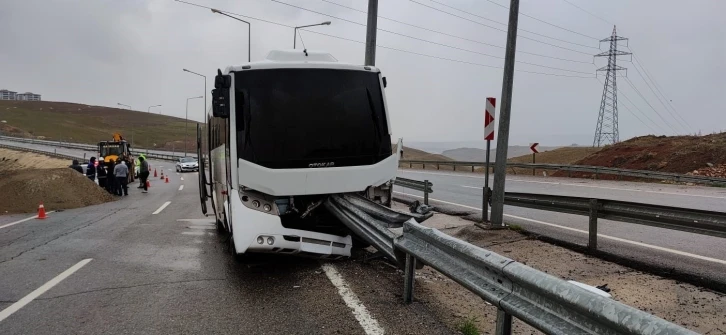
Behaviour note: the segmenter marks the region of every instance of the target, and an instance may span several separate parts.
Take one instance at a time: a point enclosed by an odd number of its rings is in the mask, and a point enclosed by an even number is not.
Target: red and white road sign
[[[489,141],[494,140],[494,118],[495,112],[496,98],[489,97],[486,98],[485,121],[485,130],[484,132],[485,136],[485,140]]]
[[[531,143],[530,146],[531,151],[534,153],[539,153],[539,150],[538,152],[537,148],[539,144],[540,143]]]

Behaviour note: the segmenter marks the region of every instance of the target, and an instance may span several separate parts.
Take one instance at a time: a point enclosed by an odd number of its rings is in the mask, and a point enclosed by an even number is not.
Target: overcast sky
[[[40,93],[47,100],[114,106],[119,102],[144,111],[151,105],[162,104],[161,113],[184,117],[186,98],[204,94],[204,79],[181,71],[183,67],[206,75],[210,91],[216,69],[247,62],[247,25],[204,9],[168,0],[0,0],[0,31],[4,32],[0,47],[0,88]],[[506,0],[436,0],[478,16],[462,13],[428,0],[381,0],[378,15],[461,37],[454,38],[379,18],[379,28],[421,39],[414,39],[379,31],[377,44],[428,55],[490,66],[494,68],[442,60],[378,47],[376,63],[388,80],[387,97],[394,137],[412,141],[475,141],[483,138],[483,111],[487,95],[501,99],[502,70],[504,49],[483,44],[505,46],[505,25],[509,11],[491,2],[509,6]],[[653,94],[628,57],[621,57],[619,64],[628,68],[628,78],[661,116],[651,109],[622,77],[617,86],[633,103],[620,96],[620,140],[652,133],[673,135],[672,126],[679,134],[720,131],[726,128],[726,114],[722,105],[726,84],[726,27],[723,20],[726,2],[713,0],[681,1],[671,0],[567,0],[617,25],[619,35],[630,38],[629,46],[686,123],[671,114]],[[516,70],[593,78],[571,78],[515,72],[510,144],[540,143],[544,145],[591,144],[603,87],[594,76],[596,68],[606,65],[606,59],[589,56],[599,52],[597,40],[569,32],[521,15]],[[266,0],[189,0],[194,3],[294,26],[332,20],[332,26],[315,27],[310,30],[365,42],[365,27]],[[586,13],[563,0],[521,0],[520,12],[593,38],[608,38],[613,25]],[[292,48],[293,29],[245,18],[252,23],[252,61],[263,59],[269,50]],[[302,31],[306,48],[329,51],[341,62],[363,64],[365,45]],[[365,14],[318,0],[279,0],[291,4],[365,24]],[[204,102],[200,99],[190,101],[190,118],[202,120]],[[366,0],[329,0],[364,11],[368,8]],[[419,4],[431,6],[471,20],[454,17]],[[428,43],[423,40],[477,52],[473,53]],[[577,61],[581,63],[536,56],[524,52]],[[552,47],[534,39],[583,53]],[[521,63],[539,64],[550,68]]]

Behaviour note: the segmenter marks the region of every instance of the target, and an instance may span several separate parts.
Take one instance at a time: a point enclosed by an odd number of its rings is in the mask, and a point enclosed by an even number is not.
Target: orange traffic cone
[[[38,219],[45,219],[47,218],[43,203],[40,203],[38,210],[37,220]]]
[[[165,183],[169,183],[168,175],[165,179]]]
[[[155,169],[154,173],[154,177],[158,177],[157,170]]]
[[[151,185],[149,180],[147,180],[146,183],[146,188],[150,188]]]

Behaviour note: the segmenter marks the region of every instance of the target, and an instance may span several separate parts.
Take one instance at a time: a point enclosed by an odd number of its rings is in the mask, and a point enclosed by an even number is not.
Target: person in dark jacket
[[[100,187],[105,189],[108,182],[109,182],[107,178],[107,172],[105,168],[105,162],[103,161],[99,161],[99,164],[97,168],[97,172],[98,184]]]
[[[143,155],[138,158],[138,159],[140,163],[140,169],[139,176],[143,189],[142,193],[148,193],[147,182],[148,184],[148,178],[150,174],[149,167],[149,165],[144,156]]]
[[[69,166],[70,168],[77,171],[82,174],[84,174],[83,168],[82,167],[79,163],[78,160],[73,160],[72,163],[73,164]]]
[[[91,181],[95,181],[96,173],[96,159],[95,157],[91,157],[88,164],[86,171],[86,175]]]
[[[110,160],[107,166],[107,181],[106,190],[111,194],[116,194],[116,177],[114,173],[115,165],[115,161],[111,160]]]

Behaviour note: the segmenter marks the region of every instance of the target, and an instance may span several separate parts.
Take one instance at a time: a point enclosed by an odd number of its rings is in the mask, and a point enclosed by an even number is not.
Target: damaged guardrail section
[[[412,302],[415,266],[417,260],[436,269],[498,308],[496,334],[511,334],[512,316],[547,334],[645,334],[652,335],[697,334],[688,330],[647,313],[589,291],[563,280],[534,269],[485,249],[480,248],[410,220],[404,223],[403,234],[394,241],[394,247],[406,253],[404,299],[406,303]]]

